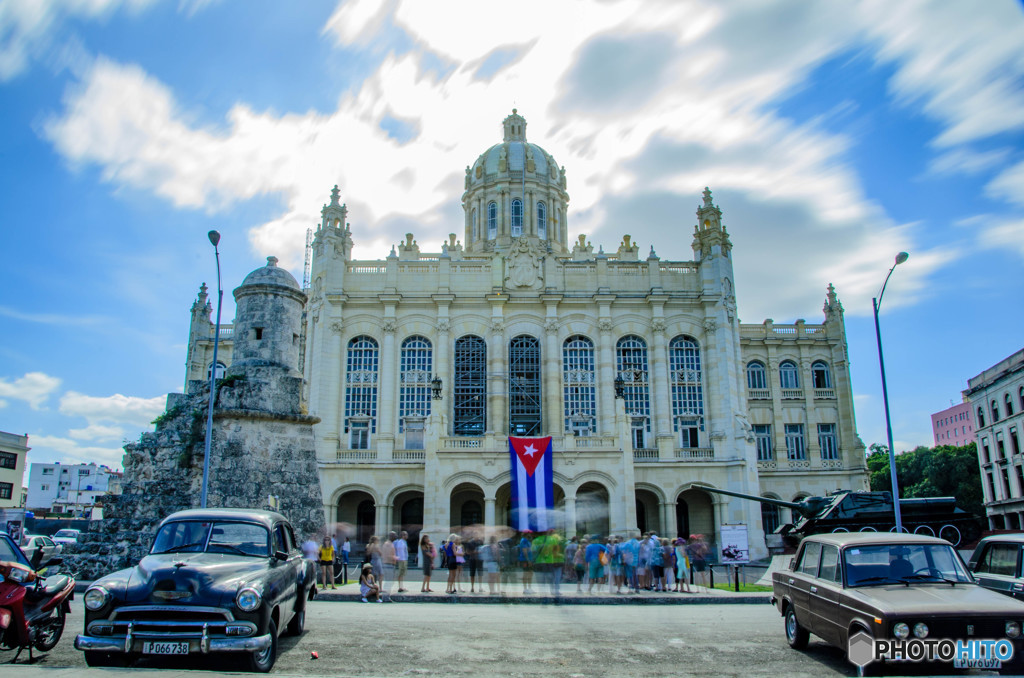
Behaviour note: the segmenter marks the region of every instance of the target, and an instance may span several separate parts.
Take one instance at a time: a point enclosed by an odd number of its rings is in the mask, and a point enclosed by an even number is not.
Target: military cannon
[[[792,502],[701,486],[702,490],[788,508],[794,512],[794,523],[781,525],[774,533],[781,535],[786,543],[794,546],[803,536],[826,532],[873,532],[895,531],[895,518],[891,492],[837,491],[826,497],[813,496]],[[900,503],[903,531],[940,537],[957,546],[975,541],[981,535],[982,526],[975,515],[957,507],[954,497],[900,498]]]

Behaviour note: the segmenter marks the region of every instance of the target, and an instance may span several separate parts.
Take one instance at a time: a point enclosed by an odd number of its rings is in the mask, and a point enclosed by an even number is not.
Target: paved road
[[[781,619],[770,605],[617,605],[595,606],[565,605],[384,604],[314,601],[309,606],[306,631],[300,638],[283,638],[274,675],[335,676],[532,676],[578,678],[593,676],[672,676],[685,675],[807,677],[856,675],[840,651],[813,640],[807,652],[792,651],[785,643]],[[19,666],[18,678],[64,678],[52,668],[74,667],[76,677],[85,666],[80,652],[72,648],[73,637],[80,629],[82,614],[80,596],[64,637],[56,650],[38,662],[39,672]],[[239,670],[231,660],[200,659],[185,663],[138,665],[143,668],[211,669],[219,673]],[[108,677],[137,672],[92,670],[87,673]],[[311,651],[319,652],[319,660],[310,660]],[[178,671],[164,671],[161,676],[168,678]]]

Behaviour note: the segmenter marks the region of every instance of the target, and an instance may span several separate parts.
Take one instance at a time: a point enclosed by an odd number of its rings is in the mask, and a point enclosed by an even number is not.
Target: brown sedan
[[[847,652],[852,662],[864,666],[863,654],[851,655],[850,638],[866,640],[856,633],[863,631],[873,641],[925,640],[1008,640],[1013,649],[1013,658],[1002,662],[1002,670],[1020,670],[1024,656],[1022,633],[1024,604],[980,587],[949,542],[937,538],[906,534],[872,533],[835,533],[806,536],[788,570],[773,573],[773,601],[785,619],[786,640],[794,649],[804,649],[811,633]]]

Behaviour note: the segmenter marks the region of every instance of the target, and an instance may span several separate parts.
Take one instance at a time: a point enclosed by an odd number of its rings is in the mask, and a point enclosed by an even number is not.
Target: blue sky
[[[529,140],[545,147],[568,172],[569,230],[613,251],[625,233],[664,259],[689,260],[694,214],[703,186],[711,186],[733,240],[741,321],[821,322],[826,286],[834,283],[845,310],[858,428],[866,445],[885,440],[871,302],[899,250],[912,255],[888,283],[882,318],[896,448],[931,444],[929,415],[958,401],[968,378],[1022,347],[1024,332],[1024,15],[1020,2],[639,2],[485,2],[142,0],[0,0],[0,208],[6,265],[0,269],[0,430],[30,434],[30,462],[93,461],[119,466],[123,441],[136,439],[162,409],[166,393],[182,390],[189,310],[201,282],[216,283],[208,230],[221,230],[226,322],[233,318],[230,290],[271,254],[301,279],[304,236],[337,183],[349,208],[357,257],[376,260],[411,230],[424,250],[435,251],[450,231],[462,238],[461,196],[464,167],[500,138],[500,122],[514,105],[527,118]]]

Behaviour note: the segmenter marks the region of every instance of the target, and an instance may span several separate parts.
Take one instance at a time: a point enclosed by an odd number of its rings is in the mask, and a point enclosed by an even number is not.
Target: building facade
[[[80,513],[90,511],[97,502],[97,498],[120,491],[121,472],[113,470],[106,466],[93,463],[88,464],[32,463],[29,470],[29,480],[26,507],[32,510],[60,513]]]
[[[346,525],[357,543],[394,528],[441,535],[470,524],[509,525],[511,496],[508,435],[553,437],[556,508],[567,532],[607,534],[651,530],[663,535],[702,533],[713,542],[722,524],[747,524],[752,555],[765,554],[762,523],[770,531],[786,516],[760,504],[705,492],[712,487],[789,500],[845,489],[867,489],[864,447],[856,432],[842,307],[832,286],[827,287],[822,323],[741,325],[737,316],[731,240],[709,190],[705,190],[692,234],[692,261],[665,261],[624,235],[616,249],[595,248],[583,235],[570,243],[565,170],[542,147],[526,142],[526,121],[514,111],[503,122],[504,138],[465,169],[463,241],[452,232],[440,252],[422,252],[411,233],[382,260],[355,261],[347,209],[336,186],[315,234],[300,358],[309,413],[321,419],[314,429],[326,520]],[[213,329],[205,286],[193,308],[186,381],[207,378],[212,365]],[[234,326],[222,327],[219,361],[229,367]]]
[[[975,419],[978,454],[986,512],[990,529],[1024,529],[1024,457],[1021,453],[1021,437],[1024,433],[1024,348],[968,380],[968,389],[963,392],[964,400],[969,402]]]
[[[23,479],[28,449],[28,435],[19,435],[0,431],[0,508],[13,508],[23,506]]]
[[[973,413],[973,409],[970,403],[964,402],[931,415],[931,421],[935,446],[945,445],[961,447],[976,441]]]

